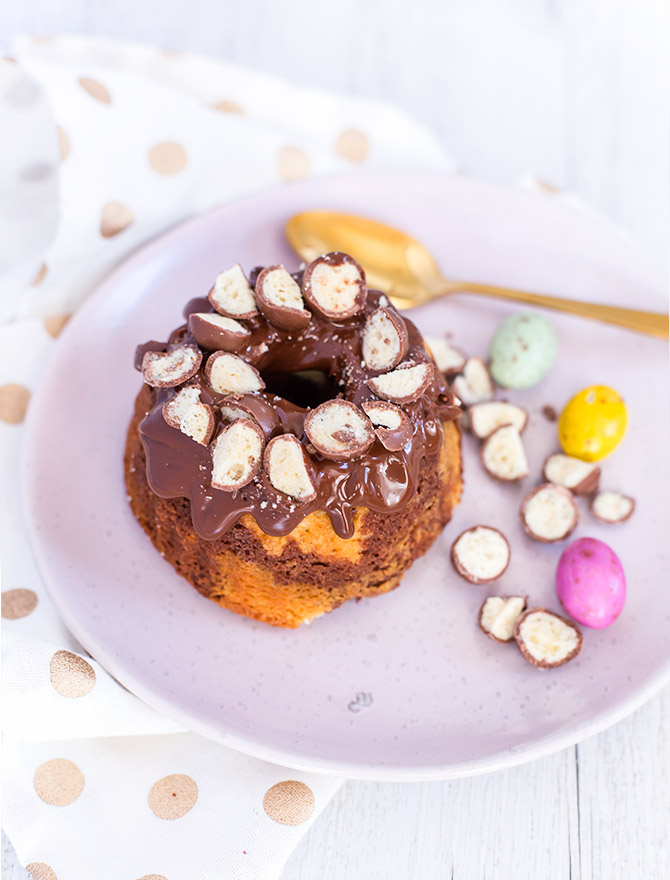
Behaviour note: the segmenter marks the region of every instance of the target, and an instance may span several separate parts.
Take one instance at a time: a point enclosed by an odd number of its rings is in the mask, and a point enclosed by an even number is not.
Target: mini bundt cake
[[[348,599],[382,594],[396,587],[414,559],[426,552],[448,521],[461,493],[460,411],[417,330],[381,293],[367,290],[363,269],[349,256],[335,252],[321,257],[293,276],[281,265],[254,270],[248,280],[239,264],[218,276],[208,296],[187,303],[184,322],[165,344],[153,341],[137,347],[136,364],[144,379],[127,436],[125,474],[131,509],[159,552],[201,593],[231,611],[277,626],[296,627],[334,609]]]

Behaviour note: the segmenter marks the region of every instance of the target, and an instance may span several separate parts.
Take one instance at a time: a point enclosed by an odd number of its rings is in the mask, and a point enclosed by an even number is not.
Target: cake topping
[[[197,373],[202,360],[202,354],[196,346],[184,345],[165,352],[146,351],[142,357],[141,369],[144,380],[148,385],[157,388],[177,387],[187,381]]]
[[[363,410],[375,427],[375,434],[386,449],[390,451],[397,451],[403,448],[411,438],[413,433],[411,422],[401,408],[389,402],[372,400],[363,402],[361,406]]]
[[[253,290],[240,265],[236,263],[234,267],[218,275],[214,285],[208,296],[209,301],[215,310],[224,316],[240,320],[248,319],[254,317],[258,312],[255,301]]]
[[[527,609],[517,620],[514,629],[514,637],[524,658],[534,666],[542,668],[551,668],[560,666],[575,658],[580,652],[582,644],[582,634],[576,625],[570,621],[543,608]]]
[[[194,313],[189,315],[188,328],[200,346],[205,349],[211,351],[223,350],[229,352],[235,352],[241,350],[248,341],[251,335],[250,331],[236,320],[214,313]]]
[[[374,311],[367,320],[362,333],[362,352],[366,366],[376,371],[385,372],[397,366],[406,355],[408,347],[408,335],[404,320],[395,310],[389,307],[381,307]]]
[[[374,441],[375,435],[370,421],[359,408],[349,401],[335,399],[325,402],[309,412],[305,417],[304,424],[305,433],[315,449],[327,458],[336,461],[343,461],[356,458],[366,452]]]
[[[265,471],[272,486],[280,492],[303,502],[313,500],[316,496],[316,490],[310,470],[308,459],[303,446],[295,435],[285,434],[274,438],[269,442],[265,451],[264,460]]]
[[[263,433],[257,424],[248,419],[239,419],[224,427],[211,445],[212,463],[212,487],[227,492],[232,492],[245,486],[258,474],[261,464],[265,439]]]
[[[307,326],[311,319],[311,313],[305,309],[300,287],[293,278],[281,264],[265,268],[257,277],[255,290],[257,303],[261,312],[268,321],[276,327],[289,331],[299,330]]]
[[[367,293],[364,270],[351,256],[338,252],[332,252],[316,259],[306,267],[303,278],[302,289],[305,299],[321,316],[332,320],[347,319],[362,312],[365,308]]]
[[[499,480],[509,482],[518,480],[528,475],[529,470],[526,456],[519,432],[516,427],[509,425],[503,425],[492,432],[483,443],[481,453],[482,461],[485,469],[490,475]]]
[[[577,506],[570,491],[562,487],[548,483],[540,486],[534,490],[523,500],[520,513],[523,526],[528,536],[543,543],[549,543],[566,539],[574,530],[578,522],[579,515]]]
[[[455,378],[452,383],[452,389],[462,402],[468,406],[483,401],[489,401],[494,395],[494,385],[486,365],[480,357],[472,357],[467,360],[462,373]]]
[[[590,505],[590,510],[595,517],[605,523],[612,524],[622,523],[631,517],[635,508],[635,503],[634,499],[615,491],[603,491],[594,496]]]
[[[445,339],[425,334],[424,338],[427,345],[439,370],[448,377],[454,376],[462,372],[465,367],[467,358],[461,350],[449,344]]]
[[[201,391],[198,385],[189,385],[179,389],[175,395],[163,405],[162,412],[165,422],[190,437],[198,443],[206,446],[209,442],[213,433],[215,425],[214,417],[211,407],[201,402],[200,397]]]
[[[376,396],[392,402],[403,404],[410,403],[417,400],[424,394],[431,384],[434,372],[432,364],[427,362],[418,364],[409,362],[401,365],[393,371],[368,380],[367,384]]]
[[[474,584],[482,584],[490,582],[500,577],[507,568],[510,558],[510,547],[504,535],[496,529],[488,526],[475,526],[462,533],[454,542],[451,548],[451,557],[455,570],[465,579]]]
[[[517,405],[502,401],[485,401],[473,404],[469,409],[468,413],[470,428],[473,434],[480,439],[485,439],[498,428],[504,425],[512,425],[519,433],[523,432],[527,422],[528,415],[525,409]]]
[[[221,394],[244,394],[262,390],[266,386],[257,369],[235,355],[224,352],[216,352],[210,356],[205,366],[205,378],[213,390]]]
[[[235,354],[219,349],[204,353],[203,368],[187,383],[200,388],[200,402],[213,410],[215,437],[226,427],[245,419],[258,425],[268,444],[277,436],[292,435],[302,445],[316,496],[299,499],[274,486],[265,469],[238,491],[212,491],[212,450],[166,424],[161,410],[177,393],[172,387],[152,390],[151,407],[139,426],[150,487],[163,498],[187,498],[196,533],[205,540],[217,540],[246,515],[251,515],[265,534],[288,535],[310,512],[321,511],[327,515],[336,534],[345,539],[354,533],[354,513],[364,507],[378,514],[402,512],[413,499],[425,467],[435,467],[443,439],[442,422],[457,419],[461,413],[442,375],[435,368],[418,330],[409,319],[402,317],[409,341],[405,363],[396,368],[402,379],[431,378],[416,399],[391,402],[373,399],[368,379],[388,379],[393,373],[381,377],[364,365],[361,347],[362,331],[367,319],[376,309],[389,307],[388,299],[376,291],[368,291],[362,313],[342,321],[325,318],[315,309],[307,326],[301,331],[282,330],[259,313],[238,320],[251,334]],[[318,449],[320,439],[307,437],[304,421],[325,401],[343,405],[347,418],[355,412],[352,435],[325,438],[328,449],[343,456],[336,458]],[[184,346],[198,347],[189,323],[190,315],[212,314],[210,302],[202,296],[186,304],[185,323],[175,329],[166,343],[151,341],[137,348],[136,365],[140,369],[145,353],[162,354]],[[365,412],[365,406],[377,404],[378,425]],[[249,272],[250,287],[256,283],[262,269]],[[361,438],[365,437],[365,452],[361,453]],[[300,273],[291,276],[301,284]]]
[[[548,482],[569,489],[576,495],[589,495],[598,491],[601,470],[595,463],[583,461],[568,455],[558,453],[549,456],[545,462],[543,470],[544,479]]]
[[[480,609],[478,620],[480,628],[489,638],[499,642],[509,642],[514,636],[514,628],[517,620],[526,607],[527,597],[517,596],[502,597],[490,596],[485,600]]]

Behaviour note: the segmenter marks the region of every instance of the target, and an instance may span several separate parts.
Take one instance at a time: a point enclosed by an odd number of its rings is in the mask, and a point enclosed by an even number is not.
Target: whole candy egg
[[[569,615],[579,623],[592,628],[599,629],[612,625],[621,612],[626,598],[626,583],[623,567],[618,557],[608,545],[596,539],[585,537],[574,541],[566,547],[560,558],[556,573],[556,590],[558,598]]]
[[[582,390],[569,401],[561,415],[558,428],[560,442],[566,454],[587,461],[597,461],[609,455],[619,444],[626,430],[627,418],[626,407],[620,395],[613,389],[606,386],[591,386]]]
[[[557,338],[553,327],[542,316],[532,313],[522,313],[508,317],[502,322],[494,335],[489,348],[490,372],[495,381],[503,387],[513,389],[524,389],[534,386],[547,374],[555,358],[557,349]]]

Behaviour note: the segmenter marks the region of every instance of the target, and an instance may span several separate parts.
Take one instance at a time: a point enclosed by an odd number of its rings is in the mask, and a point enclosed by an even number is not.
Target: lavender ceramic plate
[[[131,360],[136,342],[165,337],[178,322],[184,301],[207,290],[215,273],[239,260],[247,269],[258,263],[297,263],[283,241],[283,222],[296,211],[326,207],[371,215],[404,228],[427,244],[449,274],[595,300],[659,308],[658,295],[633,247],[603,220],[550,197],[505,190],[462,178],[411,174],[380,174],[305,182],[257,195],[184,224],[141,250],[107,279],[66,329],[31,411],[26,456],[26,504],[36,556],[52,597],[73,634],[110,673],[146,702],[208,737],[259,757],[300,768],[374,780],[447,778],[500,768],[557,750],[608,726],[636,708],[669,678],[668,496],[658,488],[668,482],[667,348],[663,343],[571,317],[552,317],[560,338],[560,356],[549,378],[531,391],[507,395],[531,410],[526,436],[532,475],[518,487],[500,486],[482,474],[474,439],[465,437],[466,491],[451,525],[424,558],[416,562],[398,590],[386,596],[349,604],[297,631],[282,631],[238,617],[199,596],[156,552],[128,510],[121,472],[124,436],[140,381]],[[476,627],[476,613],[485,595],[522,591],[538,604],[557,609],[552,578],[562,547],[533,543],[523,535],[517,514],[520,499],[537,480],[544,457],[556,448],[555,427],[540,414],[544,404],[560,408],[575,391],[592,382],[615,385],[630,406],[630,429],[621,447],[603,464],[603,485],[635,495],[639,506],[630,522],[616,527],[599,524],[581,505],[582,519],[575,536],[592,535],[610,543],[625,563],[629,587],[627,606],[618,621],[606,631],[585,631],[581,657],[561,669],[543,672],[528,665],[514,647],[487,640]],[[415,312],[412,317],[425,332],[449,331],[468,353],[484,355],[494,327],[515,307],[461,295]],[[513,561],[494,587],[473,587],[454,574],[449,561],[449,543],[466,526],[483,522],[501,528],[511,541]]]

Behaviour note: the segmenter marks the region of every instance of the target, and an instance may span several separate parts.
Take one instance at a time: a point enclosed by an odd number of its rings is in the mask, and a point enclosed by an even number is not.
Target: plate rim
[[[31,460],[38,443],[39,412],[46,396],[46,377],[63,346],[54,346],[33,396],[25,424],[25,437],[21,457],[21,502],[30,545],[45,588],[63,623],[87,652],[116,680],[147,705],[190,730],[243,753],[287,768],[337,777],[371,781],[424,781],[447,780],[483,774],[533,761],[569,747],[614,725],[635,711],[670,682],[670,657],[633,694],[584,721],[547,735],[527,745],[504,749],[489,756],[450,764],[389,766],[381,764],[351,763],[339,759],[307,758],[290,748],[275,746],[249,735],[221,732],[222,727],[197,717],[198,725],[193,726],[194,716],[145,686],[125,670],[119,676],[116,660],[91,642],[86,631],[69,612],[57,589],[52,590],[48,564],[43,555],[38,527],[30,513]],[[189,231],[209,222],[218,214],[228,214],[241,205],[280,191],[318,188],[325,181],[360,179],[364,177],[415,178],[436,177],[458,181],[465,186],[479,187],[501,195],[542,204],[543,194],[473,178],[433,170],[411,171],[377,171],[327,175],[275,186],[247,194],[177,223],[141,244],[93,286],[91,292],[77,310],[60,337],[66,341],[116,282],[117,276],[122,276]],[[594,225],[606,226],[609,234],[621,233],[621,228],[608,218],[594,212],[591,216]],[[557,200],[551,202],[551,208],[567,214],[584,213],[573,204]],[[624,231],[627,246],[641,263],[644,258],[636,243]],[[647,280],[650,290],[661,295],[651,274]]]

